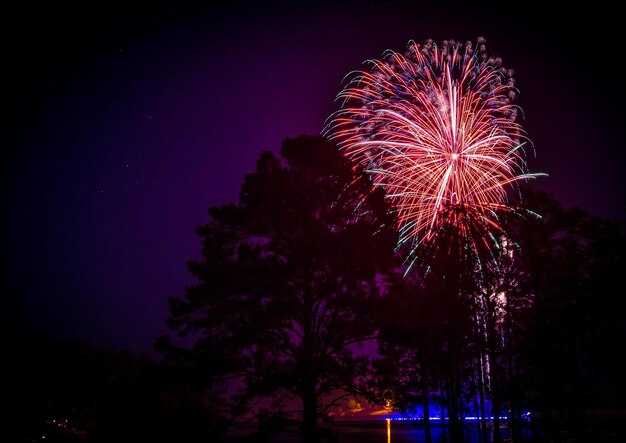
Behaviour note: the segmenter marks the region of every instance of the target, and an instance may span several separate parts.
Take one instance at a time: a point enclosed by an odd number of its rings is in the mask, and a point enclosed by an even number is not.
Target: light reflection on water
[[[373,421],[335,422],[331,430],[336,437],[335,443],[425,443],[426,441],[423,425],[416,422],[399,422],[391,420],[377,420]],[[276,434],[265,440],[249,439],[242,435],[230,439],[229,443],[237,443],[263,441],[269,443],[303,443],[298,431],[294,429]],[[432,425],[431,430],[432,443],[445,443],[449,441],[447,428],[443,428],[439,425]],[[464,430],[466,443],[480,443],[479,430],[477,424],[466,424]],[[527,443],[533,441],[530,429],[521,429],[518,442]],[[507,439],[509,430],[503,427],[501,431],[503,439]]]
[[[415,424],[407,423],[398,423],[390,421],[379,421],[381,422],[371,423],[336,424],[334,429],[337,434],[337,443],[386,443],[422,443],[426,441],[424,427]],[[431,431],[432,443],[442,443],[448,441],[448,430],[439,426],[432,426]],[[466,441],[470,443],[477,443],[480,441],[478,433],[478,428],[474,426],[466,426],[465,431]],[[529,442],[533,440],[530,429],[522,429],[520,432],[520,442]],[[501,429],[503,439],[508,438],[508,429]]]

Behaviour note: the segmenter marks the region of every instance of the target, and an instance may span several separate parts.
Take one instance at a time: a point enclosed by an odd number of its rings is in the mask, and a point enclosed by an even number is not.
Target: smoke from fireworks
[[[400,245],[409,245],[412,255],[419,245],[434,245],[443,228],[475,251],[492,251],[499,243],[498,239],[503,232],[498,216],[502,211],[515,211],[507,202],[507,189],[518,182],[538,175],[527,173],[523,147],[528,141],[521,126],[517,123],[518,109],[513,103],[516,93],[512,71],[501,67],[501,59],[487,55],[484,39],[478,39],[477,44],[445,41],[439,46],[429,39],[423,46],[411,41],[405,55],[387,50],[382,60],[368,60],[370,70],[354,72],[346,87],[338,96],[343,105],[331,116],[323,133],[338,144],[344,155],[370,174],[375,186],[382,187],[397,214]]]

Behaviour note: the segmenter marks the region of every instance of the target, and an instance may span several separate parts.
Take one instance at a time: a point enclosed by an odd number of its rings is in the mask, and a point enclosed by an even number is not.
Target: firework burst
[[[519,108],[512,104],[517,92],[514,86],[513,72],[502,67],[500,58],[487,55],[484,39],[478,39],[477,44],[445,41],[439,46],[430,40],[421,45],[411,41],[405,54],[387,50],[382,60],[368,60],[369,70],[348,74],[349,81],[338,97],[342,104],[341,108],[330,117],[323,134],[338,143],[342,152],[358,167],[364,168],[371,176],[375,186],[382,187],[397,215],[400,247],[408,244],[412,263],[419,245],[435,246],[443,231],[462,241],[454,243],[477,252],[497,248],[503,231],[498,214],[517,210],[507,204],[507,193],[513,184],[538,175],[526,173],[524,146],[529,142],[517,120]]]

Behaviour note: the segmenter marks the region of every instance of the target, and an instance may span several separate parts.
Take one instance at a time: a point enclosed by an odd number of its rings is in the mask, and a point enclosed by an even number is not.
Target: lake
[[[415,422],[403,422],[391,421],[389,435],[387,429],[387,424],[385,420],[360,420],[355,422],[342,421],[335,422],[332,428],[336,437],[336,443],[421,443],[426,442],[424,428]],[[295,430],[291,432],[283,432],[270,438],[267,443],[301,443],[300,437]],[[447,435],[448,430],[433,424],[431,431],[433,443],[448,442]],[[465,429],[467,443],[479,443],[478,431],[475,424],[466,424]],[[530,429],[522,429],[520,437],[521,443],[533,441]],[[232,441],[242,443],[247,441],[245,437],[240,437]],[[503,428],[502,433],[504,438],[508,437],[508,429]],[[249,440],[255,442],[260,440]]]

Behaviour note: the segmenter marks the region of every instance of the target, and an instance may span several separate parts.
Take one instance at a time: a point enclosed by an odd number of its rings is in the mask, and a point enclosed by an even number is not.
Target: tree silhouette
[[[382,404],[390,400],[394,408],[409,412],[423,411],[426,441],[431,441],[429,406],[435,400],[447,414],[451,441],[461,441],[463,437],[463,425],[462,418],[472,374],[472,365],[476,347],[475,316],[474,302],[479,291],[472,260],[463,255],[457,254],[457,248],[462,246],[453,230],[449,233],[442,230],[437,247],[429,250],[429,270],[423,276],[411,271],[406,277],[397,276],[389,280],[385,296],[379,303],[376,319],[380,329],[379,344],[380,359],[374,362],[374,396]]]
[[[229,377],[239,377],[244,386],[234,398],[243,412],[252,405],[268,404],[270,397],[274,402],[265,417],[299,418],[303,442],[318,441],[318,418],[325,416],[335,397],[352,392],[357,378],[366,371],[365,358],[354,356],[351,345],[373,336],[368,302],[378,296],[377,272],[391,263],[395,241],[393,225],[381,194],[372,191],[364,175],[354,172],[333,144],[319,137],[301,136],[283,141],[279,158],[270,152],[261,153],[255,172],[247,175],[241,189],[239,203],[210,208],[210,222],[196,230],[202,239],[202,259],[189,262],[189,269],[199,282],[187,288],[184,298],[170,298],[171,317],[167,323],[181,335],[192,335],[195,341],[193,350],[185,351],[170,344],[169,351],[176,351],[188,361],[206,361],[208,385],[217,386]]]
[[[619,317],[599,310],[609,298],[615,301],[605,282],[616,281],[616,269],[623,260],[624,241],[616,224],[592,218],[576,209],[566,211],[551,198],[525,190],[525,200],[530,207],[546,216],[513,217],[505,220],[511,238],[501,238],[497,254],[486,260],[470,255],[453,232],[442,231],[436,248],[429,251],[429,271],[423,276],[410,275],[391,284],[377,319],[381,330],[379,349],[383,358],[375,362],[375,389],[380,403],[389,398],[402,411],[420,407],[426,415],[429,400],[440,399],[448,413],[451,441],[461,441],[464,412],[472,408],[481,419],[480,441],[489,441],[486,422],[491,419],[492,441],[502,441],[500,415],[508,416],[509,438],[519,442],[522,413],[539,404],[544,408],[544,418],[563,408],[580,415],[586,385],[579,375],[598,365],[601,359],[590,359],[594,349],[608,349],[599,342],[617,343],[606,331],[619,332]],[[572,308],[582,304],[584,311]],[[602,340],[596,339],[602,330]]]
[[[41,334],[21,334],[19,342],[9,344],[5,368],[6,386],[10,386],[9,395],[5,398],[8,408],[4,433],[6,441],[41,441],[64,442],[82,441],[97,442],[130,440],[134,441],[182,438],[189,442],[187,429],[172,425],[172,411],[164,405],[160,396],[163,386],[160,368],[145,356],[137,356],[128,351],[113,351],[84,342],[66,342]]]
[[[599,409],[612,410],[623,408],[626,384],[620,367],[614,363],[615,352],[622,347],[626,336],[625,320],[626,310],[622,273],[626,262],[626,237],[623,226],[618,223],[591,216],[578,208],[565,209],[546,193],[526,192],[525,199],[527,205],[543,215],[542,219],[520,224],[517,235],[524,253],[520,257],[525,274],[521,281],[523,290],[533,297],[533,315],[527,319],[529,335],[520,349],[520,371],[525,375],[519,379],[523,391],[527,393],[525,403],[540,412],[542,433],[555,434],[566,430],[580,436],[584,424],[595,430],[601,417],[595,411]]]

